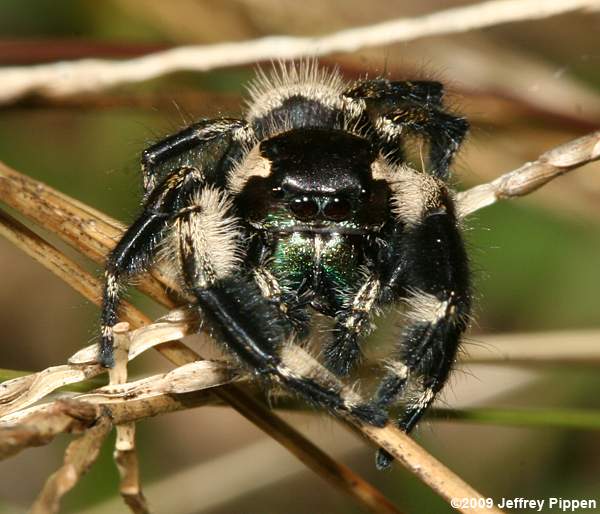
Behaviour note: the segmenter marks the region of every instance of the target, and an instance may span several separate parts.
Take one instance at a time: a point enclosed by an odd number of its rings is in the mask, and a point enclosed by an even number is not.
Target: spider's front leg
[[[316,405],[325,407],[335,413],[349,414],[365,422],[376,425],[383,425],[387,419],[385,411],[364,402],[351,389],[328,380],[317,368],[307,366],[307,362],[298,362],[298,354],[293,351],[294,337],[294,320],[264,294],[253,279],[243,269],[239,260],[240,252],[235,219],[224,217],[231,207],[225,193],[215,189],[203,191],[191,206],[178,215],[174,227],[173,240],[187,292],[194,296],[203,316],[217,331],[224,344],[243,363],[262,377],[274,380]]]
[[[177,210],[186,196],[204,182],[204,176],[198,169],[185,167],[171,173],[150,193],[144,205],[142,213],[128,229],[109,255],[106,262],[101,317],[101,338],[99,356],[99,361],[105,368],[114,366],[113,353],[113,325],[117,324],[121,284],[125,280],[146,270],[152,263],[157,247],[169,229],[172,212]]]
[[[437,189],[430,188],[427,203],[406,210],[405,229],[397,233],[390,246],[387,267],[382,284],[382,297],[386,303],[404,299],[408,308],[407,314],[408,322],[397,348],[387,363],[387,371],[376,393],[375,403],[381,410],[398,401],[404,405],[397,423],[402,430],[409,432],[425,412],[443,386],[453,365],[460,339],[468,324],[471,302],[470,275],[467,256],[458,226],[453,204],[442,184],[438,183]],[[381,469],[388,467],[394,458],[381,448],[377,456],[377,466]],[[426,184],[433,185],[432,178],[424,178]]]
[[[174,169],[193,166],[200,168],[211,175],[208,179],[212,181],[221,177],[226,177],[226,172],[242,147],[252,136],[245,121],[229,118],[222,118],[211,120],[205,120],[195,123],[176,133],[165,138],[144,150],[142,154],[141,163],[145,198],[147,198],[164,177]]]
[[[227,168],[246,142],[253,137],[245,122],[241,120],[223,118],[200,121],[144,150],[142,157],[142,168],[145,193],[142,213],[128,229],[108,257],[106,265],[101,320],[101,339],[99,360],[106,368],[113,365],[113,344],[112,327],[118,320],[117,314],[120,301],[120,286],[123,281],[146,270],[152,264],[157,246],[169,230],[172,214],[180,209],[189,200],[189,196],[207,182],[216,183],[225,178]]]

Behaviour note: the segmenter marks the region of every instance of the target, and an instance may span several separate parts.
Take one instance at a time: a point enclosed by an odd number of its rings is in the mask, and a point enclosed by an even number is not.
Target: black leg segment
[[[193,189],[197,188],[203,181],[202,173],[193,168],[182,168],[167,176],[159,186],[152,191],[144,206],[142,213],[128,229],[107,258],[105,270],[105,285],[103,291],[101,322],[101,338],[99,358],[101,364],[106,367],[113,367],[113,342],[112,327],[117,321],[117,314],[120,301],[120,288],[123,277],[128,278],[145,271],[152,263],[158,245],[165,235],[168,228],[172,214]]]
[[[404,145],[408,134],[422,136],[429,144],[429,173],[443,179],[448,177],[449,167],[456,152],[466,135],[469,125],[465,118],[451,114],[445,110],[442,103],[443,95],[443,86],[439,82],[427,81],[406,81],[396,82],[383,79],[361,81],[344,93],[347,98],[365,103],[364,123],[370,124],[377,136],[377,141],[381,151],[389,161],[398,164],[405,162]]]
[[[185,166],[193,166],[203,169],[209,178],[215,179],[225,174],[232,164],[232,158],[236,156],[249,134],[246,130],[247,124],[241,120],[225,118],[213,120],[205,120],[191,125],[183,130],[164,139],[143,151],[141,162],[145,195],[149,195],[164,176],[174,169]]]
[[[388,268],[388,280],[382,284],[388,298],[404,298],[407,305],[407,327],[393,357],[388,362],[388,370],[376,393],[375,404],[383,410],[399,400],[404,406],[397,423],[399,427],[407,432],[412,429],[432,402],[446,381],[453,364],[461,336],[468,324],[471,303],[470,274],[463,242],[450,206],[446,204],[446,208],[426,213],[421,223],[411,228],[397,242],[398,248],[392,254],[399,255],[395,268]],[[391,462],[391,456],[382,450],[377,457],[378,468],[387,467]]]

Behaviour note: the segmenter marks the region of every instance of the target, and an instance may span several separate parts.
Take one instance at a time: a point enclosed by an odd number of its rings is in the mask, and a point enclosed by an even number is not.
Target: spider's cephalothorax
[[[262,74],[251,86],[249,107],[245,118],[200,121],[146,149],[142,158],[145,193],[144,208],[108,258],[103,302],[101,363],[112,366],[112,326],[116,323],[120,282],[163,260],[227,348],[247,367],[333,412],[355,416],[368,423],[382,425],[392,404],[402,404],[398,425],[407,432],[412,429],[447,380],[470,309],[469,270],[451,194],[446,184],[451,160],[467,132],[468,122],[443,110],[441,83],[425,81],[395,82],[381,78],[346,84],[337,73],[325,72],[312,62],[280,66],[269,76]],[[371,318],[382,306],[405,302],[407,323],[393,353],[384,361],[382,379],[373,397],[364,401],[348,386],[333,385],[316,370],[308,371],[294,360],[293,344],[310,333],[311,313],[317,311],[334,319],[335,330],[322,349],[324,364],[338,376],[346,376],[361,360],[361,342],[372,329]],[[428,143],[429,159],[425,171],[417,171],[406,165],[405,148],[416,137]],[[378,467],[388,467],[392,457],[380,450],[377,460]]]

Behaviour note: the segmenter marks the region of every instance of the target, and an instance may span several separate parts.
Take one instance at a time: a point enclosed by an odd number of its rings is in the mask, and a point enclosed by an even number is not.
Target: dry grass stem
[[[549,364],[596,366],[600,365],[600,330],[571,330],[565,331],[530,333],[517,333],[490,335],[471,337],[475,344],[463,344],[463,354],[458,362],[465,363],[481,363],[536,366],[543,364]]]
[[[150,512],[145,498],[141,490],[139,475],[139,466],[137,454],[134,448],[127,450],[116,450],[114,456],[115,461],[121,478],[119,489],[121,495],[124,501],[134,514],[146,514]]]
[[[63,386],[82,381],[107,371],[96,362],[97,346],[93,345],[78,352],[70,358],[68,364],[48,368],[37,373],[7,381],[0,384],[0,416],[4,416],[33,404]],[[143,327],[133,332],[130,359],[134,358],[144,351],[165,342],[177,340],[188,331],[188,325],[183,323],[181,316],[181,311],[174,311],[171,315],[156,324]],[[137,385],[131,383],[123,387],[130,393]],[[115,390],[116,386],[112,385],[105,389],[108,393]],[[144,383],[146,390],[152,390],[146,379]],[[199,366],[194,361],[190,366]],[[201,371],[207,373],[206,368]],[[102,394],[102,388],[98,394]]]
[[[116,436],[115,449],[113,455],[120,477],[119,491],[124,501],[134,514],[145,514],[149,512],[146,500],[143,495],[139,478],[139,465],[135,445],[135,436],[136,426],[134,422],[129,422],[116,425]],[[121,322],[113,327],[115,346],[114,350],[115,364],[113,368],[109,370],[110,386],[126,384],[128,376],[128,369],[129,351],[132,344],[132,339],[129,329],[129,323]]]
[[[484,505],[484,497],[417,444],[411,437],[391,425],[381,428],[362,425],[360,429],[370,440],[383,447],[408,469],[449,503],[454,498],[471,498],[480,500]],[[471,513],[480,514],[500,514],[504,512],[496,507],[487,508],[478,506],[473,508],[468,508],[461,507],[456,509],[465,514]]]
[[[384,447],[409,469],[446,500],[456,496],[483,498],[475,490],[415,443],[405,434],[398,429],[390,425],[382,429],[376,429],[349,418],[347,420],[378,445]],[[104,409],[109,411],[116,425],[132,422],[130,410],[125,406],[121,418],[115,409],[117,405],[145,402],[149,412],[153,415],[160,413],[162,408],[169,412],[176,408],[169,400],[174,395],[173,391],[186,391],[189,395],[194,380],[204,380],[203,385],[215,386],[223,380],[222,369],[216,368],[220,373],[210,379],[207,373],[193,374],[192,379],[184,381],[183,390],[179,379],[171,380],[165,375],[141,380],[130,385],[120,384],[112,384],[97,391],[75,398],[81,401],[85,400],[101,403]],[[279,427],[279,418],[275,417],[276,428],[273,437],[284,445],[310,467],[323,467],[324,463],[335,467],[325,475],[331,483],[346,491],[350,488],[356,496],[374,512],[396,512],[395,508],[377,491],[370,486],[359,483],[347,468],[336,463],[324,461],[319,449],[315,447],[309,442],[298,439],[295,433],[286,433],[285,426]],[[257,401],[251,397],[240,402],[236,393],[233,397],[234,406],[260,427],[265,423],[262,413],[265,408]],[[320,367],[320,373],[326,375],[329,382],[339,385],[339,380],[299,347],[292,347],[289,351],[295,352],[294,360],[309,363],[311,367]],[[171,377],[182,376],[189,378],[189,370],[201,368],[199,364],[195,366],[188,365],[182,370],[173,370]],[[19,421],[24,424],[33,414],[29,411],[24,418],[9,418],[12,423]],[[181,333],[180,327],[173,330],[173,338],[179,337]],[[312,447],[310,451],[306,451],[306,443]],[[410,453],[402,453],[407,448]],[[117,325],[117,330],[124,327]],[[141,412],[136,410],[137,416]]]
[[[0,71],[0,103],[10,103],[28,94],[55,97],[98,91],[121,84],[140,82],[178,71],[204,71],[222,67],[280,59],[290,59],[319,56],[338,52],[353,52],[364,48],[385,45],[429,36],[462,32],[484,27],[531,19],[540,19],[571,11],[586,9],[597,9],[600,5],[599,0],[494,0],[453,8],[414,18],[404,18],[358,28],[350,29],[319,37],[305,37],[271,36],[256,40],[200,46],[183,46],[132,59],[118,61],[91,59],[23,67],[6,67]]]
[[[25,448],[45,445],[51,442],[56,435],[63,433],[80,433],[91,427],[100,416],[100,407],[89,403],[69,401],[58,401],[47,405],[42,409],[30,413],[22,418],[21,422],[14,424],[0,425],[0,460],[4,459],[18,453]]]
[[[230,367],[225,364],[211,361],[198,361],[178,367],[165,374],[155,375],[138,380],[122,384],[105,386],[84,394],[63,394],[60,401],[65,398],[75,401],[98,405],[108,408],[126,403],[131,406],[136,402],[142,403],[151,402],[157,397],[176,396],[208,390],[233,381],[240,378],[235,369]],[[17,410],[3,415],[0,419],[0,427],[7,426],[15,426],[23,423],[33,415],[46,413],[53,403],[44,403],[29,407],[24,407]],[[156,413],[164,409],[169,412],[172,408],[159,399],[149,412]],[[223,403],[214,398],[209,400],[202,399],[202,404],[210,404]]]
[[[544,153],[536,160],[525,164],[519,168],[503,175],[491,182],[476,186],[457,195],[458,209],[461,217],[465,217],[482,208],[490,205],[501,199],[508,199],[526,195],[538,189],[550,181],[567,172],[573,170],[586,164],[600,159],[600,131],[596,131],[552,149]]]
[[[64,254],[24,225],[5,212],[0,209],[0,233],[20,249],[40,263],[90,301],[100,298],[101,292],[100,283],[79,265],[69,259],[65,258]],[[125,301],[122,306],[123,317],[136,327],[148,324],[149,318],[143,314],[129,303]],[[4,180],[0,178],[0,189]]]
[[[65,242],[96,263],[103,263],[107,252],[112,249],[121,236],[125,228],[122,224],[98,211],[44,184],[14,170],[0,162],[0,199],[5,203],[43,228],[57,235]],[[173,308],[174,304],[165,292],[165,286],[176,287],[164,277],[159,277],[164,285],[158,284],[156,280],[144,279],[139,283],[138,288],[163,304]]]
[[[88,470],[95,461],[106,437],[112,429],[111,419],[105,415],[99,417],[97,422],[82,435],[69,444],[66,451],[62,467],[49,477],[32,507],[30,514],[49,514],[59,512],[60,502],[63,496],[76,485],[78,481]]]

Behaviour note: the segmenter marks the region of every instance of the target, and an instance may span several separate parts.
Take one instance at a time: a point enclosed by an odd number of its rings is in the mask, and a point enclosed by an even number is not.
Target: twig
[[[135,514],[146,514],[150,512],[145,498],[141,490],[139,475],[139,466],[137,454],[134,447],[129,449],[115,450],[114,457],[121,478],[119,490],[123,499],[130,509]],[[132,427],[136,427],[133,423]]]
[[[98,420],[101,411],[99,407],[89,403],[66,401],[57,401],[23,417],[20,423],[7,426],[0,426],[0,460],[16,454],[25,448],[44,445],[48,444],[55,436],[61,433],[80,433],[89,428]]]
[[[278,430],[272,433],[272,437],[285,447],[311,469],[318,468],[334,487],[344,490],[350,489],[365,504],[369,506],[369,510],[374,513],[386,513],[397,512],[396,508],[376,489],[367,484],[355,481],[349,468],[326,456],[316,445],[304,438],[298,439],[298,433],[285,430],[283,426]],[[264,425],[266,407],[249,395],[245,395],[242,402],[238,394],[231,394],[228,399],[232,405],[260,428]],[[280,418],[276,418],[278,423],[284,423]]]
[[[459,477],[448,469],[430,454],[426,452],[413,440],[407,435],[391,425],[381,428],[362,425],[357,427],[372,441],[384,448],[413,473],[449,503],[455,498],[473,498],[477,500],[485,500],[482,496]],[[503,511],[495,507],[487,508],[479,507],[469,509],[460,507],[456,509],[464,513],[475,513],[479,514],[492,513],[498,514]]]
[[[540,19],[575,10],[599,8],[599,0],[493,0],[487,2],[444,10],[420,17],[399,19],[363,27],[345,30],[321,37],[301,37],[273,36],[249,41],[201,46],[184,46],[129,60],[117,61],[90,59],[25,67],[8,67],[0,71],[0,103],[8,103],[27,95],[36,94],[55,97],[100,90],[117,85],[147,80],[178,71],[204,71],[216,68],[279,59],[291,59],[324,55],[339,52],[352,52],[364,48],[400,42],[427,36],[462,32],[478,28],[531,19]]]
[[[596,131],[552,149],[543,154],[535,161],[527,163],[519,168],[503,175],[489,183],[479,185],[457,195],[459,216],[464,217],[499,200],[523,196],[536,190],[557,177],[590,162],[600,159],[600,131]]]
[[[559,364],[567,365],[598,366],[600,362],[600,330],[574,330],[566,331],[527,333],[492,334],[470,338],[476,343],[463,345],[463,354],[460,358],[459,363],[486,363],[514,365],[538,366],[542,364],[554,365]]]
[[[97,263],[103,263],[106,255],[114,246],[122,234],[125,227],[99,211],[63,194],[41,182],[35,180],[12,169],[0,162],[0,199],[5,203],[47,230],[58,235],[65,242]],[[175,305],[165,293],[165,287],[176,287],[164,277],[160,277],[162,285],[153,280],[147,278],[141,281],[138,288],[160,302],[171,307]]]
[[[112,428],[111,419],[106,415],[101,415],[94,426],[93,426],[77,439],[70,443],[66,451],[63,466],[48,478],[41,492],[32,507],[30,514],[48,514],[58,512],[62,498],[78,481],[89,469],[96,459],[104,440]]]
[[[20,205],[29,216],[46,228],[55,228],[57,235],[76,248],[101,262],[119,236],[107,237],[107,233],[116,232],[117,223],[104,215],[94,218],[94,211],[47,186],[6,167],[0,163],[0,198],[18,210]],[[340,488],[368,510],[374,512],[397,512],[385,497],[376,489],[347,467],[338,463],[263,406],[257,406],[253,397],[231,385],[214,392],[221,398],[245,415],[252,412],[250,420],[254,422],[260,418],[259,427],[282,444],[295,455],[300,455],[313,471]],[[175,341],[170,343],[164,343],[156,347],[161,353],[175,364],[180,365],[201,359],[201,357],[181,343]],[[169,305],[173,304],[164,294],[157,282],[147,279],[149,287],[145,288],[153,297],[156,290],[160,293],[158,300]],[[87,298],[96,304],[100,297],[100,285],[85,273],[84,279],[95,285],[88,292],[98,290],[96,294]],[[42,254],[33,254],[47,267],[62,266],[67,257],[61,256],[59,264],[44,259]],[[21,246],[27,246],[27,237],[15,238]],[[65,280],[71,285],[79,279],[78,275]],[[90,356],[87,349],[88,355],[74,359],[81,363]],[[21,385],[31,378],[22,377]],[[40,201],[36,202],[36,190],[40,195]],[[173,401],[167,401],[169,406],[173,406]],[[80,233],[80,240],[75,234]],[[138,407],[144,409],[145,405]]]
[[[4,211],[0,210],[0,233],[19,248],[37,261],[45,263],[44,265],[57,276],[72,287],[83,296],[88,299],[98,298],[101,293],[99,282],[80,266],[72,261],[65,258],[63,254],[31,230]],[[128,302],[123,302],[122,308],[123,315],[134,327],[142,326],[149,323],[149,319]],[[0,175],[0,195],[2,192],[3,179]],[[2,167],[0,162],[0,173]],[[1,198],[5,200],[6,196]]]
[[[271,435],[311,468],[320,470],[322,475],[338,488],[349,491],[373,512],[395,512],[395,508],[377,491],[366,483],[358,482],[348,469],[327,457],[315,446],[301,436],[287,430],[286,425],[276,417],[274,427],[272,419],[264,417],[265,407],[251,396],[240,401],[238,394],[231,394],[233,405],[260,428],[269,429]],[[397,428],[390,425],[380,429],[365,425],[352,418],[344,418],[371,440],[387,450],[435,491],[447,500],[456,497],[483,498],[480,494],[423,449]],[[105,409],[109,410],[116,425],[132,422],[132,411],[135,416],[152,414],[175,409],[180,405],[172,402],[173,389],[180,390],[182,382],[164,377],[151,377],[126,386],[111,385],[89,394],[80,396],[79,400],[100,401]],[[293,359],[297,362],[308,362],[312,368],[318,367],[323,375],[333,384],[341,385],[338,379],[298,346],[292,346],[286,351],[294,352]],[[202,386],[212,386],[222,383],[221,375],[217,375],[217,381],[204,372],[197,377],[204,379]],[[109,402],[101,391],[109,391],[119,387],[118,394],[113,394]],[[9,422],[19,421],[23,423],[31,414],[26,414],[24,418],[15,417],[9,418]],[[141,409],[131,410],[128,406],[132,403],[142,404]],[[173,338],[181,336],[181,329],[174,329]],[[194,382],[187,379],[185,388],[189,388]],[[265,419],[269,419],[269,425],[265,424]],[[173,374],[182,371],[174,369]],[[122,411],[116,410],[119,405]]]

